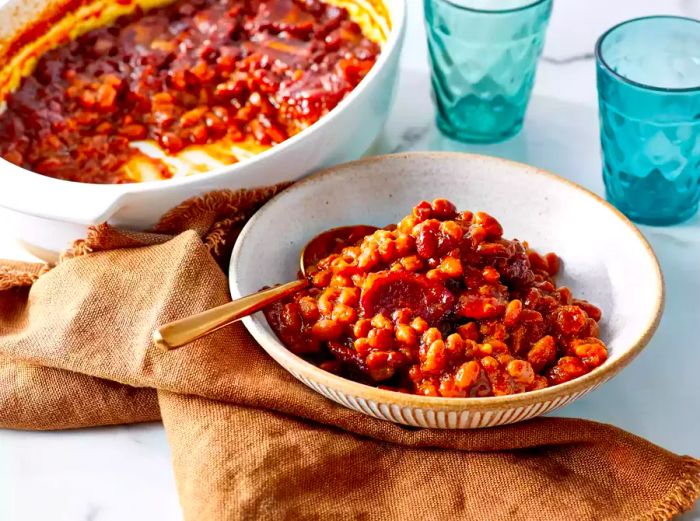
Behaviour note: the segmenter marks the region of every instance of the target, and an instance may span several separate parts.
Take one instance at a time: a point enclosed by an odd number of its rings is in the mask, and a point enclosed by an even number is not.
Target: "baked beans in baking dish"
[[[72,181],[92,183],[123,183],[154,179],[167,179],[180,173],[184,164],[188,173],[210,170],[213,164],[229,164],[278,144],[317,121],[352,91],[373,66],[380,51],[379,43],[367,37],[345,8],[316,0],[181,0],[168,5],[126,14],[107,26],[94,29],[41,55],[32,71],[5,100],[5,109],[0,115],[0,155],[15,164],[44,175]]]

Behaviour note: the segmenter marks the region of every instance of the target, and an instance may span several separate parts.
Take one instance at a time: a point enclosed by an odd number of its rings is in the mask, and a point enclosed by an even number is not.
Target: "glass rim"
[[[595,56],[598,64],[602,65],[607,72],[623,82],[632,86],[646,90],[667,93],[688,93],[700,91],[700,84],[692,87],[662,87],[648,84],[633,80],[624,76],[613,69],[604,58],[602,50],[602,46],[606,38],[622,27],[631,24],[642,21],[650,20],[671,19],[687,21],[700,25],[700,20],[690,17],[674,15],[649,15],[630,19],[619,23],[606,30],[598,39],[595,45]]]
[[[503,9],[486,9],[466,6],[456,3],[457,0],[438,0],[449,4],[458,9],[475,13],[488,14],[506,14],[513,13],[525,10],[547,2],[551,2],[553,0],[533,0],[525,5],[518,7]]]

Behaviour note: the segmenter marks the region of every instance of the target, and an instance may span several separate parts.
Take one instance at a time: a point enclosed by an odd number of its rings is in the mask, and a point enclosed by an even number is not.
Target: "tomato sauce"
[[[315,0],[186,0],[144,12],[139,10],[106,27],[93,30],[41,56],[33,72],[6,99],[7,108],[0,116],[0,155],[9,161],[40,174],[72,181],[95,183],[122,183],[138,181],[125,166],[136,157],[156,165],[163,179],[173,175],[165,163],[144,155],[133,143],[151,139],[170,155],[192,146],[224,141],[236,143],[252,142],[265,147],[277,144],[312,124],[338,104],[370,71],[381,49],[364,35],[359,25],[350,19],[347,10]]]
[[[559,258],[553,253],[542,256],[517,240],[504,239],[501,224],[487,213],[458,212],[453,204],[443,198],[420,203],[398,225],[376,231],[333,252],[308,269],[311,287],[268,307],[265,312],[270,325],[287,348],[323,369],[357,381],[387,389],[430,396],[457,397],[499,396],[537,390],[578,378],[602,364],[609,355],[599,332],[600,309],[584,300],[576,299],[567,287],[557,287],[553,278],[559,270]]]

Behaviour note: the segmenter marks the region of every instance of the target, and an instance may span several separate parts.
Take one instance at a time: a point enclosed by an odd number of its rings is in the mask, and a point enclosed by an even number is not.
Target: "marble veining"
[[[543,62],[554,65],[567,65],[573,63],[592,60],[595,58],[595,54],[592,52],[586,52],[584,53],[571,55],[571,56],[560,57],[556,57],[544,55],[540,58]]]
[[[100,507],[97,505],[92,505],[92,504],[88,506],[88,509],[85,516],[85,521],[98,521],[100,512]]]
[[[392,153],[403,152],[414,149],[423,139],[427,135],[431,127],[429,123],[421,126],[412,126],[407,128],[400,134],[399,139],[395,146],[390,149],[388,153]]]

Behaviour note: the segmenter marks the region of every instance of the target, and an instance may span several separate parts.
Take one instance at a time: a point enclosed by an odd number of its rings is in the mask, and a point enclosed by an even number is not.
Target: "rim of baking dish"
[[[350,168],[398,158],[422,157],[433,158],[463,158],[468,157],[503,163],[519,168],[526,168],[531,174],[545,177],[574,189],[604,206],[616,216],[642,244],[654,266],[654,281],[656,298],[653,314],[634,342],[619,358],[607,361],[592,371],[576,379],[550,387],[513,395],[465,398],[421,396],[380,389],[338,376],[321,369],[288,350],[273,332],[266,331],[255,322],[254,315],[244,318],[243,323],[261,347],[282,366],[290,365],[300,374],[331,389],[356,397],[407,407],[421,407],[448,410],[490,410],[517,407],[553,400],[562,395],[569,395],[586,390],[608,379],[625,367],[641,352],[656,331],[662,315],[665,299],[665,286],[661,269],[653,249],[637,227],[620,211],[598,195],[579,185],[546,170],[522,163],[492,156],[455,152],[410,152],[370,157],[323,169],[311,175],[275,196],[252,217],[242,230],[234,247],[229,268],[229,283],[233,299],[242,296],[234,291],[232,270],[245,241],[246,236],[258,216],[263,215],[274,201],[289,191],[300,190],[322,178]]]

